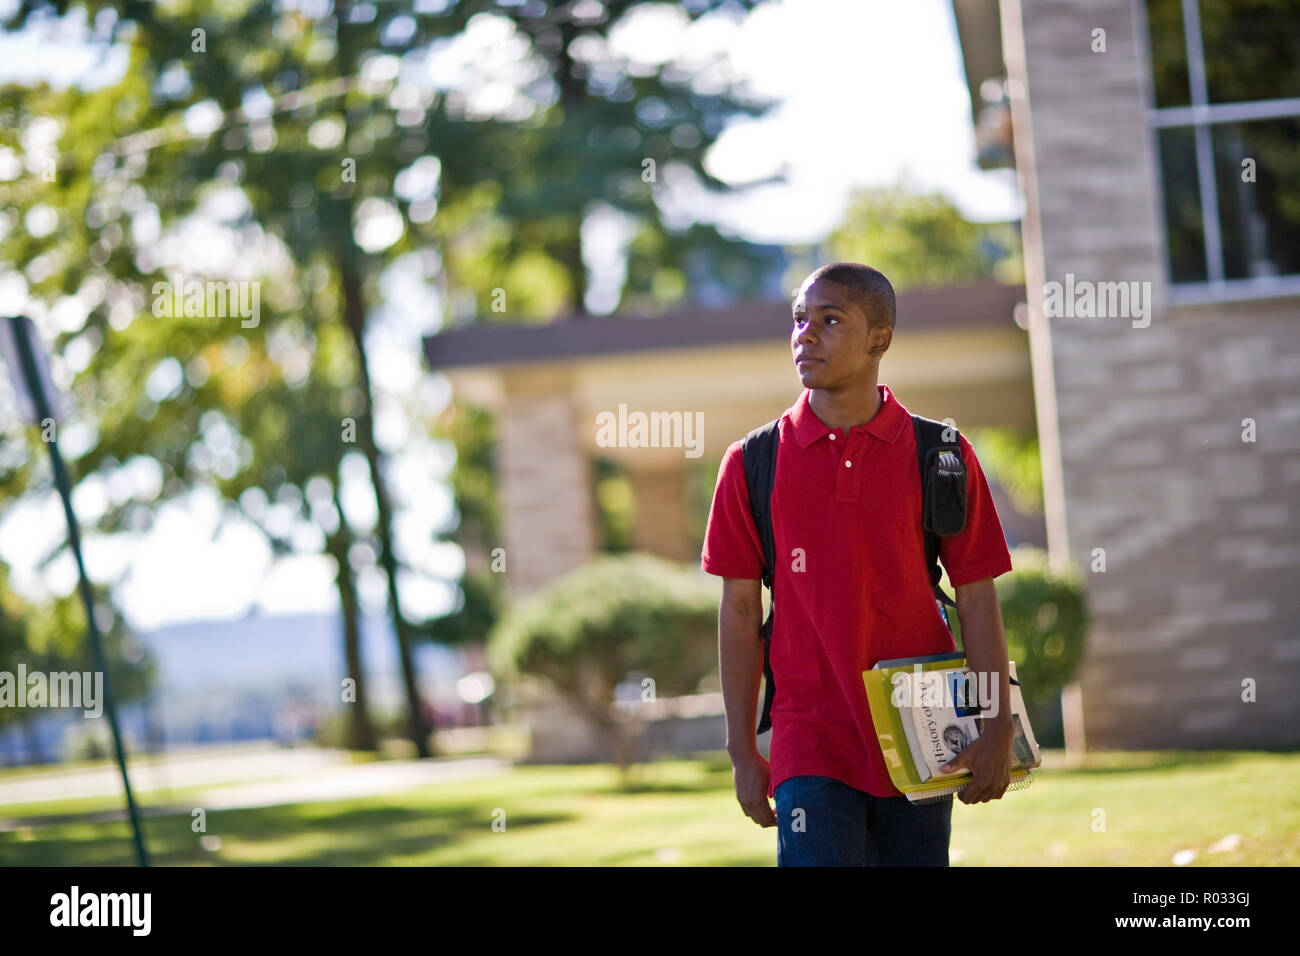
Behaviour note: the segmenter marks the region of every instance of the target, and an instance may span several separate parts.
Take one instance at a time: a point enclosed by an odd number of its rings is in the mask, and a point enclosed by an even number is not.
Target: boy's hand
[[[1010,784],[1010,773],[1013,760],[1012,744],[1014,737],[1014,728],[1009,719],[984,719],[980,732],[980,736],[953,759],[940,768],[946,772],[969,770],[973,779],[959,792],[958,797],[963,803],[972,804],[1001,799]]]
[[[767,793],[770,780],[770,763],[756,749],[754,752],[733,758],[733,774],[735,782],[737,798],[746,815],[762,827],[771,827],[777,824],[776,813],[768,801]]]

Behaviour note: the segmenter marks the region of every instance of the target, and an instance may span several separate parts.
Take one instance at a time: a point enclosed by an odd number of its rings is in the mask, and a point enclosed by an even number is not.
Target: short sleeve
[[[967,472],[967,516],[964,530],[955,536],[940,538],[940,556],[952,588],[1003,574],[1013,569],[1001,523],[982,469],[971,445],[963,434],[960,443]]]
[[[763,564],[761,543],[750,508],[741,444],[738,440],[729,446],[721,462],[707,525],[702,552],[701,568],[708,573],[729,578],[762,579]]]

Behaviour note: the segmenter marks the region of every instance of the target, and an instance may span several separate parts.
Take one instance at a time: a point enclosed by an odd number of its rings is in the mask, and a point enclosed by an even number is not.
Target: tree
[[[987,226],[966,221],[954,205],[939,193],[915,194],[898,187],[861,190],[852,197],[843,221],[827,240],[828,261],[850,261],[868,264],[884,273],[897,290],[915,287],[961,284],[996,275],[1003,281],[1024,281],[1015,275],[1020,254],[1019,238],[1014,229],[1003,224]]]
[[[541,678],[557,689],[610,744],[623,777],[634,760],[641,721],[635,717],[636,701],[631,702],[632,717],[616,699],[616,688],[630,677],[640,678],[639,700],[692,693],[716,667],[717,582],[695,569],[642,553],[602,557],[554,581],[535,594],[510,608],[493,631],[488,648],[493,669],[507,680],[530,676]]]
[[[272,267],[263,272],[277,290],[278,322],[248,324],[233,314],[220,322],[207,315],[171,314],[171,290],[158,291],[153,263],[171,280],[171,262],[156,252],[165,241],[158,206],[148,197],[173,197],[162,162],[151,168],[140,151],[117,156],[119,124],[150,123],[147,92],[140,74],[129,73],[120,85],[92,92],[7,89],[0,135],[23,153],[30,173],[8,184],[19,222],[42,210],[59,225],[47,231],[11,229],[2,245],[10,261],[25,263],[33,315],[46,327],[61,326],[52,350],[55,368],[78,373],[70,393],[71,425],[94,434],[85,451],[69,463],[74,483],[87,479],[113,484],[125,473],[152,475],[152,486],[110,503],[97,522],[103,533],[148,530],[158,505],[206,485],[225,494],[231,514],[241,514],[264,532],[275,556],[295,551],[292,503],[300,520],[314,525],[336,560],[349,673],[357,682],[350,741],[358,748],[375,749],[359,662],[356,588],[346,557],[354,536],[330,501],[337,495],[338,464],[349,447],[338,440],[340,423],[356,406],[349,344],[336,327],[312,327],[312,308],[326,305],[337,291]],[[38,124],[47,124],[62,122],[55,175],[48,181],[34,172],[43,158],[26,149]],[[192,200],[197,205],[213,190],[199,188]]]
[[[714,227],[698,223],[669,226],[658,203],[670,179],[687,180],[714,192],[728,188],[703,166],[706,153],[732,117],[759,115],[771,106],[737,82],[712,75],[706,84],[674,61],[640,62],[614,50],[609,37],[620,24],[634,28],[638,16],[655,16],[678,27],[726,9],[736,16],[758,5],[761,0],[696,0],[683,4],[650,4],[637,0],[606,0],[600,3],[538,2],[476,6],[481,11],[508,20],[513,29],[501,31],[501,44],[517,41],[520,60],[535,78],[532,88],[544,108],[522,123],[484,129],[493,176],[487,181],[498,202],[473,242],[461,236],[446,245],[449,281],[472,292],[478,313],[490,316],[490,294],[500,288],[525,308],[506,312],[548,318],[558,314],[584,312],[588,280],[580,232],[593,209],[604,208],[626,217],[635,232],[625,284],[615,307],[635,302],[662,306],[687,295],[686,259],[693,259],[733,290],[752,290],[770,264],[747,244],[723,237]],[[443,179],[448,195],[469,195],[453,171],[444,167]],[[540,297],[529,287],[539,282],[553,293]],[[457,213],[450,211],[442,223],[455,225]]]
[[[41,117],[61,117],[53,182],[26,175],[5,196],[26,224],[36,206],[52,209],[59,230],[11,231],[13,260],[26,263],[30,290],[41,301],[77,296],[85,322],[58,337],[56,352],[92,352],[78,386],[100,434],[76,472],[118,468],[130,456],[159,461],[162,500],[208,481],[246,514],[263,499],[316,523],[315,501],[336,501],[342,438],[304,449],[303,441],[351,426],[371,480],[378,515],[373,532],[403,666],[411,736],[420,754],[429,752],[409,646],[417,636],[434,634],[433,621],[411,621],[399,601],[398,575],[410,565],[396,551],[388,455],[375,438],[375,409],[383,388],[373,378],[367,340],[385,268],[414,251],[433,251],[431,280],[450,304],[508,293],[508,302],[546,315],[583,306],[585,287],[580,230],[594,202],[625,211],[664,262],[658,270],[635,258],[628,289],[680,295],[672,276],[691,251],[744,264],[749,252],[705,227],[674,231],[664,224],[645,159],[716,187],[701,159],[729,116],[761,109],[724,84],[710,92],[673,65],[633,65],[608,52],[607,33],[636,4],[470,3],[392,7],[340,2],[316,16],[266,0],[234,6],[209,2],[173,7],[120,0],[97,8],[96,24],[107,42],[124,41],[131,63],[122,81],[106,91],[10,91],[10,142]],[[137,324],[157,279],[190,248],[177,249],[184,227],[223,216],[234,246],[256,245],[261,261],[216,267],[222,278],[266,282],[271,307],[255,329],[169,315],[164,333]],[[434,89],[402,70],[445,44],[505,19],[535,77],[516,91],[525,111],[506,115],[470,108],[481,77]],[[346,568],[338,578],[350,661],[355,650],[355,594]],[[22,24],[36,11],[66,15],[74,4],[22,2],[9,23]],[[336,557],[348,554],[346,532],[320,545]],[[692,20],[724,4],[698,1],[680,12]],[[113,364],[129,357],[145,374],[128,381]],[[136,503],[106,519],[146,522]],[[288,365],[301,366],[305,354],[313,383],[306,387]],[[262,522],[278,549],[288,537]],[[743,285],[743,267],[724,273]]]
[[[374,399],[365,339],[367,303],[384,258],[361,251],[353,231],[371,193],[390,193],[395,175],[428,145],[429,126],[422,137],[401,135],[384,100],[393,90],[392,77],[359,76],[363,67],[383,60],[379,31],[397,20],[356,17],[345,3],[317,22],[268,2],[234,10],[219,4],[174,9],[128,2],[116,4],[111,34],[126,36],[133,68],[113,90],[58,97],[56,114],[67,116],[56,184],[34,191],[76,203],[67,219],[90,230],[71,230],[86,256],[61,256],[56,285],[69,292],[81,286],[88,266],[106,266],[115,288],[149,286],[155,267],[169,265],[148,240],[138,244],[120,221],[128,195],[165,229],[190,220],[214,192],[238,192],[246,205],[233,224],[244,237],[268,238],[282,268],[264,270],[276,294],[272,316],[254,332],[211,323],[211,316],[169,316],[166,331],[129,331],[133,311],[129,305],[111,330],[106,307],[86,321],[97,359],[87,379],[121,377],[123,354],[132,354],[143,366],[186,370],[169,395],[143,403],[149,413],[132,422],[144,381],[122,383],[131,406],[110,398],[113,432],[87,454],[83,468],[118,462],[113,445],[164,463],[166,493],[180,494],[202,476],[203,445],[219,432],[241,460],[217,482],[246,513],[244,494],[256,486],[265,500],[294,501],[307,513],[309,480],[337,481],[339,461],[354,439],[368,466],[378,508],[376,554],[385,573],[408,699],[410,734],[421,756],[429,751],[410,650],[410,630],[397,598],[398,563],[392,541],[393,509],[374,432]],[[322,359],[311,393],[321,401],[302,404],[272,354],[278,335],[283,351]],[[359,661],[351,570],[339,567],[348,660]],[[446,17],[417,16],[416,44],[463,28],[465,16],[456,11]],[[241,108],[250,92],[295,105],[259,118]],[[328,550],[337,558],[349,554],[347,529],[331,537]],[[167,404],[173,428],[149,421]],[[383,130],[395,148],[370,149]],[[194,116],[207,123],[207,135],[195,135]],[[356,153],[369,153],[358,180]],[[24,4],[15,19],[22,23],[34,5]],[[229,437],[236,419],[248,427]],[[355,738],[373,737],[359,724]],[[337,500],[333,484],[323,497]],[[346,342],[351,356],[336,352]]]

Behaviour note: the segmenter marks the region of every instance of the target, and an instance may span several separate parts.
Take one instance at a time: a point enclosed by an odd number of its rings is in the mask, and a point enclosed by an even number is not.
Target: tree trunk
[[[354,573],[350,563],[348,552],[353,539],[345,521],[336,481],[334,489],[334,502],[340,517],[340,530],[329,538],[327,546],[337,563],[336,585],[340,600],[346,668],[346,673],[354,682],[355,699],[350,703],[349,712],[347,745],[352,750],[374,751],[378,749],[377,739],[368,709],[368,697],[365,691],[365,679],[361,652],[360,615]]]
[[[624,789],[632,782],[631,771],[636,762],[637,740],[638,736],[636,727],[627,721],[616,719],[610,729],[614,754],[614,761],[619,770],[621,780]]]
[[[585,296],[587,289],[586,267],[582,255],[581,231],[584,219],[584,209],[580,207],[568,211],[569,226],[560,242],[557,257],[568,275],[572,299],[571,308],[575,316],[586,316]],[[565,111],[566,121],[570,110],[580,108],[586,97],[586,79],[578,74],[575,61],[569,51],[570,45],[580,32],[571,18],[563,18],[555,26],[560,34],[556,80],[559,91],[561,109]]]
[[[379,560],[387,579],[388,604],[398,645],[409,711],[408,731],[420,759],[432,756],[428,738],[433,728],[426,724],[410,646],[411,630],[401,611],[397,587],[397,563],[394,552],[392,531],[393,513],[384,475],[383,458],[374,439],[373,422],[374,395],[364,338],[365,326],[365,306],[361,277],[356,267],[357,250],[350,233],[339,242],[336,262],[343,292],[343,310],[345,324],[352,337],[356,351],[363,405],[357,416],[357,441],[368,463],[377,506],[376,533],[379,539]]]
[[[579,317],[586,315],[585,296],[587,289],[587,280],[586,269],[582,254],[581,230],[582,226],[582,216],[580,210],[574,216],[571,230],[566,230],[566,234],[559,244],[557,257],[568,276],[572,298],[571,307],[574,316]]]

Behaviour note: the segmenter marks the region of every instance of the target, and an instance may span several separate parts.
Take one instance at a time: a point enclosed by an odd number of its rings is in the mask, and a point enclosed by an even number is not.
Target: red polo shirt
[[[770,660],[776,689],[772,707],[770,798],[781,781],[800,775],[825,775],[878,797],[897,796],[873,729],[861,673],[882,659],[955,651],[955,640],[941,618],[926,574],[916,442],[909,413],[884,384],[879,385],[883,405],[869,423],[852,427],[848,435],[821,422],[809,405],[809,389],[781,417],[772,510],[776,566],[774,580],[775,618]],[[740,440],[729,445],[720,467],[700,563],[706,572],[724,577],[754,579],[762,577],[762,549],[748,501]],[[941,539],[940,558],[953,588],[1012,570],[1010,555],[983,472],[965,436],[959,439],[968,474],[966,527],[959,535]]]

